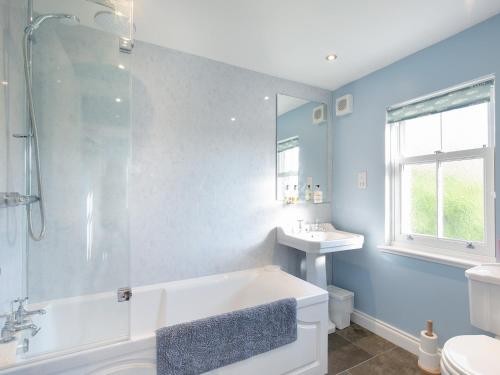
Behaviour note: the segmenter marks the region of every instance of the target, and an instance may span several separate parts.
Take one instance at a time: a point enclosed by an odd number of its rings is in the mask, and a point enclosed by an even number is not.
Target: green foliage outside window
[[[473,241],[484,241],[484,220],[483,187],[481,182],[475,182],[460,176],[448,175],[443,177],[444,194],[443,209],[443,229],[445,238],[459,239]],[[411,223],[412,233],[437,236],[436,187],[434,183],[428,183],[435,180],[434,173],[429,171],[419,171],[412,173],[411,210]]]

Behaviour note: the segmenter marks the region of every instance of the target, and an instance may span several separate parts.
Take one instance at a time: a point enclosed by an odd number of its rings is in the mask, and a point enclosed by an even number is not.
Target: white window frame
[[[453,265],[466,266],[495,261],[495,201],[494,178],[495,126],[495,104],[494,89],[493,87],[490,98],[488,116],[488,146],[480,148],[460,151],[446,152],[439,151],[434,154],[410,157],[402,157],[400,151],[400,136],[401,126],[404,122],[390,124],[386,122],[386,224],[385,245],[379,247],[384,251]],[[402,200],[401,183],[403,166],[408,164],[437,163],[436,174],[436,184],[439,185],[439,166],[441,162],[473,159],[483,159],[484,193],[484,215],[485,235],[484,242],[468,241],[439,238],[431,236],[412,234],[410,236],[403,233],[401,226],[401,204]],[[489,80],[494,80],[494,76],[490,76],[467,83],[398,105],[398,107],[421,101]]]
[[[280,153],[286,152],[292,150],[297,149],[297,155],[300,164],[300,137],[294,136],[280,141],[279,140],[278,144],[282,142],[284,143],[293,139],[297,139],[298,143],[297,146],[295,146],[286,150],[277,152],[277,157],[276,161],[277,169],[277,179],[276,177],[277,185],[277,190],[276,194],[277,196],[277,200],[283,200],[283,192],[280,190],[284,187],[280,183],[282,178],[292,177],[296,177],[297,179],[296,185],[299,190],[299,168],[296,169],[298,170],[282,172],[279,167],[280,165],[279,158],[280,160]],[[293,192],[293,186],[291,186],[290,192]]]

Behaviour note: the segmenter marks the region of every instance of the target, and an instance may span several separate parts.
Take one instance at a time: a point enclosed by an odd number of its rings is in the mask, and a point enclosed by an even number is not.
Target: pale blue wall
[[[366,245],[363,251],[334,255],[334,283],[356,292],[355,302],[356,308],[416,336],[428,318],[435,320],[441,343],[451,336],[477,332],[469,323],[467,283],[462,269],[432,263],[379,252],[376,246],[384,242],[384,144],[385,107],[492,73],[500,73],[500,16],[497,16],[451,38],[419,52],[350,84],[334,92],[334,99],[349,92],[354,98],[354,114],[334,119],[333,154],[334,161],[333,184],[333,222],[341,229],[362,233],[366,236]],[[364,190],[357,189],[357,172],[368,170],[368,188]],[[496,158],[497,172],[500,167],[498,152]],[[500,115],[500,107],[497,102],[496,111]],[[500,231],[497,223],[497,239]]]

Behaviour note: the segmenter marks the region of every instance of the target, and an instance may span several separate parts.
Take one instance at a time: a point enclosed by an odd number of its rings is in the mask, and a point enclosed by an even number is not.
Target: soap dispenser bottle
[[[289,186],[290,185],[286,185],[283,194],[283,203],[285,204],[289,204],[290,195]]]
[[[310,184],[308,184],[306,189],[305,192],[305,201],[311,201],[313,198],[313,192]]]
[[[318,204],[323,202],[323,194],[320,188],[320,185],[316,185],[316,188],[313,195],[313,202],[316,204]]]
[[[293,195],[292,196],[291,203],[295,204],[298,203],[299,200],[298,187],[297,185],[294,185]]]

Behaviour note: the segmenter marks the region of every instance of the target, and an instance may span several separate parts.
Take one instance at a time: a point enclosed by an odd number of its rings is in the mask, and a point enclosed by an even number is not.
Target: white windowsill
[[[404,247],[400,246],[386,245],[379,245],[378,248],[381,252],[392,254],[428,261],[465,269],[487,263],[495,263],[497,259],[488,257],[483,257],[480,259],[469,259],[462,257],[442,254],[432,253]]]

